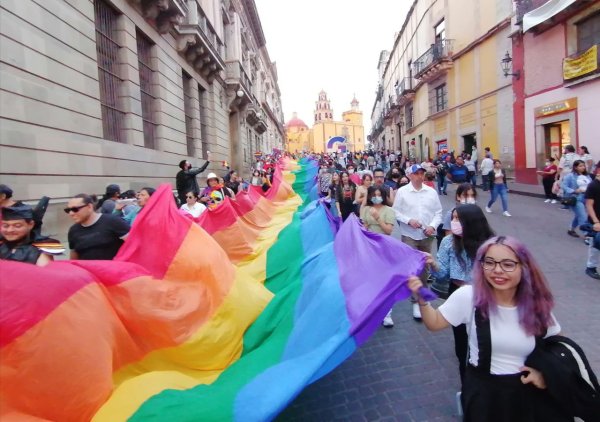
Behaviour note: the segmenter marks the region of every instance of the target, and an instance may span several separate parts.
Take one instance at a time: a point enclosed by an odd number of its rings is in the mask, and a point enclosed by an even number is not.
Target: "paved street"
[[[346,362],[330,374],[306,389],[279,417],[278,421],[457,421],[455,398],[459,386],[457,362],[454,353],[451,329],[436,333],[429,333],[423,325],[412,320],[409,302],[397,303],[394,309],[395,328],[391,329],[382,328]],[[515,236],[525,241],[541,264],[550,283],[557,302],[555,312],[565,335],[571,337],[583,347],[596,373],[600,375],[600,315],[597,301],[600,297],[600,281],[593,280],[584,274],[587,247],[582,241],[568,236],[566,232],[572,218],[572,212],[560,210],[558,205],[544,204],[542,199],[510,194],[509,209],[513,218],[502,217],[499,200],[493,207],[494,213],[487,216],[496,233]],[[450,187],[449,195],[441,198],[446,211],[452,204],[454,188]],[[479,205],[483,207],[488,199],[488,192],[480,192]]]

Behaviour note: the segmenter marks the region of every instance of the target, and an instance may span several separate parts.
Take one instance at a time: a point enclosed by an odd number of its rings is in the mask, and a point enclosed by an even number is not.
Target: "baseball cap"
[[[219,179],[217,175],[216,174],[211,172],[211,173],[208,174],[206,179],[207,181],[211,179],[217,179],[217,180]]]
[[[417,164],[415,164],[411,166],[407,169],[407,174],[412,174],[420,170],[424,171],[425,173],[425,169],[423,169],[421,165]]]

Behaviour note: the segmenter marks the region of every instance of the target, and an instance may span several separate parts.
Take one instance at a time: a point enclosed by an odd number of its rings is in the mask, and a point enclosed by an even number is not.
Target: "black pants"
[[[544,189],[546,199],[558,199],[556,195],[552,192],[552,188],[555,181],[554,179],[548,178],[544,178],[543,177],[542,182]]]
[[[468,338],[466,324],[461,324],[455,327],[452,327],[454,336],[455,348],[455,354],[458,360],[459,366],[459,372],[461,380],[461,386],[464,386],[466,367],[468,348]],[[449,296],[460,287],[454,280],[450,280],[448,292]]]

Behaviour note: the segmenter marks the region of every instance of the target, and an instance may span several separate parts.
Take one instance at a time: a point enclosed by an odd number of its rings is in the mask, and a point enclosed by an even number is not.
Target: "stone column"
[[[121,108],[124,113],[122,132],[124,142],[131,145],[144,146],[143,127],[139,81],[138,61],[136,39],[136,27],[133,21],[125,15],[120,15],[117,22],[116,41],[121,46],[118,59],[120,63],[118,71],[122,81],[120,85],[119,99]]]

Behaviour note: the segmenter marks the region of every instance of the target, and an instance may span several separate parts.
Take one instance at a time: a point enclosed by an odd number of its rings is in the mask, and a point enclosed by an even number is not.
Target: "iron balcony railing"
[[[453,51],[453,46],[454,40],[448,39],[443,39],[431,45],[429,49],[413,63],[413,73],[417,78],[420,76],[431,66],[438,63],[443,60],[451,58]]]
[[[412,78],[408,77],[404,77],[397,86],[396,88],[396,92],[398,96],[402,96],[408,94],[406,93],[414,92],[414,89],[416,85],[416,81]]]

